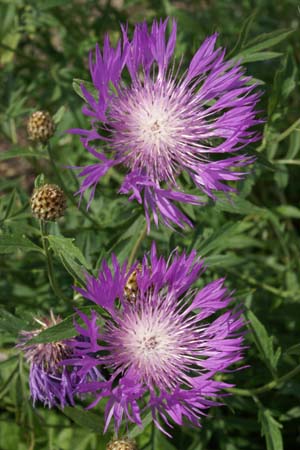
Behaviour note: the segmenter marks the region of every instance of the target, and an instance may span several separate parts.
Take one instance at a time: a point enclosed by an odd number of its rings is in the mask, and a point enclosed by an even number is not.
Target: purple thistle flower
[[[50,318],[45,318],[42,320],[34,319],[43,327],[37,330],[25,331],[21,331],[20,341],[17,347],[22,349],[26,360],[30,365],[29,385],[34,406],[38,400],[50,408],[56,406],[64,407],[66,405],[74,405],[73,397],[75,390],[83,379],[78,375],[76,367],[71,369],[61,365],[61,361],[72,356],[73,354],[72,340],[33,344],[28,343],[31,339],[39,335],[40,332],[59,323],[62,319],[55,317],[51,311]],[[97,369],[89,372],[88,377],[84,377],[85,382],[89,377],[92,379],[99,379]]]
[[[255,106],[261,94],[253,92],[255,87],[238,61],[225,61],[225,51],[221,48],[214,49],[218,34],[208,37],[198,49],[184,73],[180,76],[181,64],[176,68],[175,63],[171,61],[176,43],[176,23],[174,19],[170,37],[165,38],[168,20],[158,22],[154,21],[149,31],[146,23],[136,25],[132,40],[128,39],[127,30],[122,26],[122,38],[114,49],[106,35],[102,54],[97,44],[95,51],[90,54],[90,72],[96,92],[96,98],[82,85],[82,92],[88,104],[83,109],[83,113],[91,118],[92,130],[74,129],[70,131],[81,136],[81,140],[85,147],[98,161],[80,171],[79,176],[83,181],[77,194],[83,195],[90,188],[89,205],[93,198],[97,183],[112,166],[122,165],[127,171],[120,188],[121,193],[130,195],[129,200],[136,199],[144,207],[149,230],[152,212],[156,227],[160,216],[167,226],[174,224],[182,228],[187,224],[192,226],[191,222],[173,203],[178,202],[200,205],[204,202],[198,196],[185,193],[181,190],[180,174],[187,172],[196,186],[206,195],[215,198],[214,191],[235,191],[227,182],[241,179],[244,175],[242,168],[255,160],[240,152],[246,145],[259,139],[259,135],[250,129],[261,122],[256,116]],[[125,82],[123,76],[129,72],[130,83]],[[101,143],[102,151],[95,150],[95,143]]]
[[[79,392],[92,392],[96,398],[89,408],[94,406],[103,398],[107,399],[105,414],[105,432],[113,418],[116,433],[123,420],[142,426],[142,417],[149,410],[157,427],[162,430],[161,421],[170,426],[172,421],[179,425],[188,422],[199,426],[199,420],[209,406],[221,404],[214,399],[221,389],[232,385],[214,379],[215,374],[227,371],[228,366],[241,360],[243,345],[243,332],[239,330],[244,325],[240,311],[218,312],[231,302],[232,298],[223,285],[224,279],[219,279],[208,284],[201,289],[191,289],[191,285],[198,280],[203,270],[203,264],[194,251],[189,255],[173,252],[168,260],[157,256],[154,244],[149,257],[145,256],[141,264],[134,264],[127,273],[125,264],[121,267],[114,256],[112,260],[113,270],[104,262],[97,278],[87,276],[86,289],[75,288],[84,296],[106,311],[104,326],[102,321],[93,310],[91,318],[79,311],[79,315],[85,326],[76,325],[77,331],[84,339],[73,343],[73,357],[64,362],[79,368],[79,374],[83,375],[94,367],[106,374],[105,380],[83,383],[78,388]],[[218,311],[217,317],[207,319]]]

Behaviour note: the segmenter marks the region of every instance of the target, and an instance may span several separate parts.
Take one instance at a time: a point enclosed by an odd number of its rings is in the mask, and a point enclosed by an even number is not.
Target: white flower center
[[[186,133],[190,122],[190,117],[185,118],[186,107],[184,105],[185,99],[183,91],[176,90],[172,84],[167,83],[163,84],[150,82],[143,85],[137,86],[120,97],[111,105],[110,117],[112,126],[113,138],[113,147],[121,157],[125,156],[125,164],[132,169],[137,169],[151,177],[154,181],[169,180],[174,181],[181,159],[187,160],[187,152],[185,146],[185,140],[189,137]]]
[[[158,154],[162,151],[166,151],[166,146],[172,145],[174,133],[176,130],[170,116],[170,112],[166,109],[168,108],[167,99],[158,98],[154,100],[152,99],[146,98],[142,103],[136,106],[135,110],[133,110],[131,119],[133,127],[131,132],[135,135],[135,139],[140,141],[147,145],[147,150],[151,152],[155,152]]]

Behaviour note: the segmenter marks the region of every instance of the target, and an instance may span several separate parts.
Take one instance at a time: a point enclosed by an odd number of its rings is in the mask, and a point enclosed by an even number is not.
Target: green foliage
[[[32,407],[28,389],[28,368],[15,346],[20,331],[36,328],[33,318],[48,315],[50,308],[63,318],[62,322],[42,332],[33,342],[50,342],[74,336],[74,307],[90,310],[79,294],[74,294],[71,285],[83,285],[85,272],[96,274],[104,257],[110,259],[112,251],[124,262],[136,248],[139,257],[148,250],[153,240],[157,241],[160,251],[166,255],[175,248],[195,249],[206,261],[207,269],[199,284],[225,275],[228,289],[234,290],[237,301],[244,306],[248,329],[246,336],[245,370],[226,374],[225,381],[236,385],[222,408],[212,408],[202,422],[202,428],[175,427],[172,440],[158,432],[153,436],[150,416],[145,418],[143,432],[138,426],[130,429],[130,436],[137,439],[140,448],[150,450],[151,438],[156,450],[186,449],[191,450],[292,450],[297,448],[297,422],[299,418],[300,311],[299,168],[300,163],[299,60],[299,15],[297,2],[262,0],[254,12],[251,1],[195,1],[184,2],[127,0],[110,2],[90,0],[0,0],[0,141],[0,244],[1,298],[0,321],[0,449],[7,450],[103,450],[113,431],[102,437],[104,403],[100,403],[92,412],[85,409],[91,399],[83,398],[77,407],[49,411],[40,406]],[[203,38],[215,30],[220,31],[219,43],[228,49],[228,56],[243,61],[264,92],[261,108],[266,121],[262,128],[262,142],[256,146],[249,146],[248,153],[257,156],[255,171],[237,185],[239,193],[229,199],[220,193],[216,202],[201,208],[187,207],[187,212],[195,223],[194,229],[176,234],[162,227],[144,236],[145,220],[140,206],[117,193],[121,173],[116,168],[106,175],[96,192],[96,198],[88,211],[85,198],[80,204],[73,194],[79,189],[76,177],[66,166],[82,166],[94,160],[83,150],[78,138],[65,133],[66,129],[86,126],[88,122],[81,113],[83,95],[80,87],[83,83],[88,91],[95,94],[88,72],[88,52],[109,30],[113,43],[119,35],[119,23],[127,22],[130,29],[136,21],[173,15],[178,21],[177,56],[185,66]],[[36,186],[44,182],[57,183],[65,190],[68,200],[67,214],[56,224],[47,224],[47,231],[42,240],[38,221],[30,215],[29,201],[36,179]],[[26,138],[26,120],[33,110],[48,110],[53,114],[57,129],[50,148],[32,145]],[[185,179],[185,190],[195,193]]]

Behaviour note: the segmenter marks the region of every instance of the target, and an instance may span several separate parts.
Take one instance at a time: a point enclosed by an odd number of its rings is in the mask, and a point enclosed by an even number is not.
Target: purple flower
[[[106,35],[102,52],[97,45],[95,52],[90,54],[90,71],[96,94],[92,95],[83,84],[81,88],[88,105],[83,108],[83,113],[91,118],[92,130],[74,129],[70,131],[81,136],[82,143],[98,162],[84,168],[79,174],[83,181],[77,194],[83,195],[90,188],[89,205],[93,198],[97,183],[113,166],[122,165],[126,172],[119,191],[143,204],[149,229],[152,214],[156,226],[160,217],[167,226],[174,224],[182,228],[192,224],[173,202],[180,202],[200,205],[204,201],[199,196],[183,193],[180,175],[186,171],[195,185],[206,195],[215,198],[214,191],[230,192],[235,189],[226,182],[241,179],[244,175],[241,169],[255,159],[240,152],[246,145],[259,139],[258,133],[249,129],[261,122],[256,116],[255,107],[261,94],[253,92],[255,86],[238,61],[225,61],[225,51],[221,48],[214,49],[218,34],[214,34],[205,40],[195,54],[186,70],[182,72],[180,62],[177,66],[172,58],[176,42],[176,23],[174,19],[170,37],[165,37],[168,20],[158,22],[154,21],[149,31],[146,23],[136,25],[132,40],[128,36],[126,28],[122,27],[122,38],[114,49]],[[94,148],[100,144],[101,150]],[[129,75],[129,83],[125,73]]]
[[[47,343],[30,344],[28,341],[39,335],[40,332],[50,327],[55,325],[61,321],[60,317],[55,317],[51,311],[50,318],[45,318],[42,320],[34,319],[43,327],[37,330],[27,331],[21,331],[20,341],[17,346],[24,352],[25,359],[30,365],[29,385],[34,406],[38,400],[50,408],[56,406],[64,407],[66,404],[74,405],[73,395],[75,390],[84,378],[85,382],[88,378],[97,379],[99,373],[96,369],[89,372],[88,376],[84,377],[79,377],[76,367],[71,369],[61,365],[61,361],[72,356],[73,354],[72,340]]]
[[[227,372],[227,367],[241,360],[243,345],[243,332],[239,330],[243,325],[240,311],[219,312],[233,300],[223,285],[224,279],[216,280],[199,289],[191,289],[191,285],[198,280],[203,270],[203,264],[194,251],[189,255],[173,252],[167,261],[156,254],[156,249],[154,244],[149,257],[145,256],[141,264],[134,264],[127,273],[126,265],[120,266],[114,257],[112,261],[113,270],[104,262],[97,279],[87,275],[86,289],[76,289],[104,310],[105,322],[93,310],[91,318],[81,312],[77,313],[86,325],[75,327],[84,339],[73,343],[73,357],[64,363],[79,367],[79,376],[96,367],[106,374],[105,380],[83,383],[78,388],[79,392],[91,392],[96,397],[90,408],[104,398],[107,399],[105,414],[105,432],[113,418],[116,432],[123,421],[142,425],[142,418],[149,410],[157,427],[163,431],[161,421],[171,427],[171,421],[181,425],[187,421],[199,426],[199,419],[210,406],[219,404],[215,398],[222,388],[233,386],[214,378],[216,373]]]

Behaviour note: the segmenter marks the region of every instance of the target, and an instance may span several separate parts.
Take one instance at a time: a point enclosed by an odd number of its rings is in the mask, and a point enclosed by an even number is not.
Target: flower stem
[[[151,431],[151,450],[155,450],[155,432],[156,430],[154,422],[152,420]]]
[[[48,237],[47,227],[45,222],[41,220],[40,222],[40,226],[41,238],[44,251],[46,256],[47,270],[49,282],[52,289],[56,296],[64,301],[67,301],[63,293],[57,284],[54,275],[54,270],[52,256],[50,251],[49,250],[48,241],[47,237]]]
[[[300,364],[284,375],[275,380],[273,380],[270,382],[258,388],[252,389],[250,389],[228,388],[227,391],[231,393],[243,396],[250,396],[255,397],[253,396],[258,395],[273,389],[275,388],[282,383],[286,382],[287,381],[292,378],[299,373],[300,373]]]
[[[94,225],[98,228],[100,225],[86,210],[86,209],[81,206],[75,199],[72,193],[69,192],[57,166],[54,157],[52,148],[49,142],[48,141],[47,148],[47,149],[50,161],[54,172],[58,180],[61,187],[70,200],[74,206],[79,209],[82,214]]]
[[[145,225],[142,230],[140,235],[136,241],[131,251],[128,261],[127,268],[129,269],[133,263],[135,259],[142,242],[145,238],[147,233],[147,223],[145,223]]]

